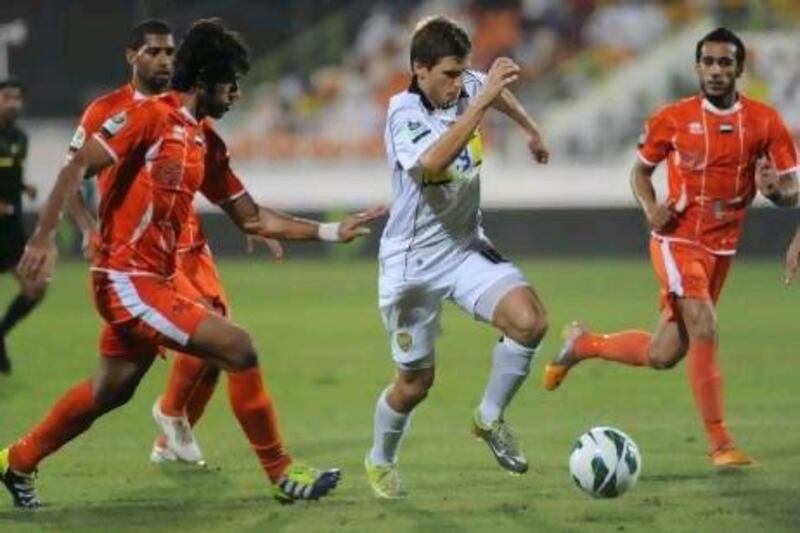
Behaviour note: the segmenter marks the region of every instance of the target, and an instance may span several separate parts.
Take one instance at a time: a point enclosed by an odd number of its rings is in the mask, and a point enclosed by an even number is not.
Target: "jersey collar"
[[[183,119],[193,125],[199,125],[198,121],[186,107],[182,105],[182,101],[177,91],[169,91],[160,97],[171,106],[176,109]]]
[[[704,97],[702,97],[701,104],[704,110],[708,111],[717,115],[724,116],[736,113],[742,108],[742,104],[741,99],[737,92],[737,99],[733,106],[726,109],[722,109],[715,106],[711,101]]]
[[[418,95],[423,105],[428,112],[432,113],[437,109],[431,101],[427,97],[421,89],[418,84],[416,76],[412,76],[410,84],[407,90],[410,93]],[[441,109],[448,109],[454,106],[460,98],[468,98],[466,91],[462,88],[461,92],[455,102],[451,105],[445,108],[438,108]]]

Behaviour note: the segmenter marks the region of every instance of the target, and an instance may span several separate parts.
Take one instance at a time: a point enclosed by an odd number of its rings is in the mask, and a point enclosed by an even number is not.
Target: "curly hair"
[[[171,84],[175,90],[186,91],[198,86],[211,86],[215,84],[235,81],[237,77],[248,72],[250,67],[249,51],[238,33],[226,29],[218,19],[201,19],[193,24],[183,38],[175,55],[174,70]]]

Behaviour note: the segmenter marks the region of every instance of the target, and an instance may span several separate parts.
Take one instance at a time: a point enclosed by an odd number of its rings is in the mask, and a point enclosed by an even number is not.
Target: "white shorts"
[[[441,271],[434,275],[404,279],[402,269],[382,269],[379,278],[379,307],[390,338],[392,356],[398,367],[409,370],[430,367],[434,364],[435,342],[440,332],[440,318],[443,300],[450,300],[477,319],[486,322],[491,322],[496,306],[507,293],[516,287],[529,286],[529,282],[518,268],[503,258],[492,249],[465,252],[463,260],[450,269]]]

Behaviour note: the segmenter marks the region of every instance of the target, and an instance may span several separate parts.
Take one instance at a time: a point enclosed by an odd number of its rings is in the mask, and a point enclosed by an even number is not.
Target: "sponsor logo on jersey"
[[[694,122],[690,122],[688,126],[689,133],[692,134],[697,135],[701,135],[704,133],[703,128],[701,123],[696,121]]]

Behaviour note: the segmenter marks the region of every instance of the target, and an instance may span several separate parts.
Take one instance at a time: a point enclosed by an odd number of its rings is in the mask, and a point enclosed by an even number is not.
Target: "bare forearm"
[[[319,240],[319,223],[309,220],[294,216],[272,209],[261,207],[261,216],[265,223],[266,232],[262,236],[275,239],[284,240]]]
[[[652,167],[648,167],[638,162],[632,170],[630,180],[631,188],[635,198],[643,210],[647,211],[657,204],[656,192],[652,182],[652,174],[654,170]]]
[[[524,132],[530,135],[534,135],[541,136],[541,132],[538,126],[530,116],[516,97],[509,89],[504,89],[498,98],[493,102],[493,107],[507,116],[522,128]]]
[[[62,215],[67,199],[75,193],[82,177],[86,171],[87,167],[78,160],[74,159],[62,168],[39,216],[36,229],[36,233],[49,238],[54,236],[57,227]]]
[[[421,167],[430,174],[437,175],[443,172],[463,149],[482,119],[487,107],[477,102],[468,107],[462,116],[438,139],[427,149],[420,159]]]
[[[95,218],[86,202],[84,197],[80,190],[76,190],[73,194],[69,195],[67,202],[67,211],[83,233],[87,233],[95,231],[97,227]]]
[[[222,206],[228,215],[243,232],[269,238],[288,240],[314,240],[319,238],[319,224],[315,222],[296,217],[276,210],[262,207],[255,203],[251,195],[247,193],[234,200]]]

